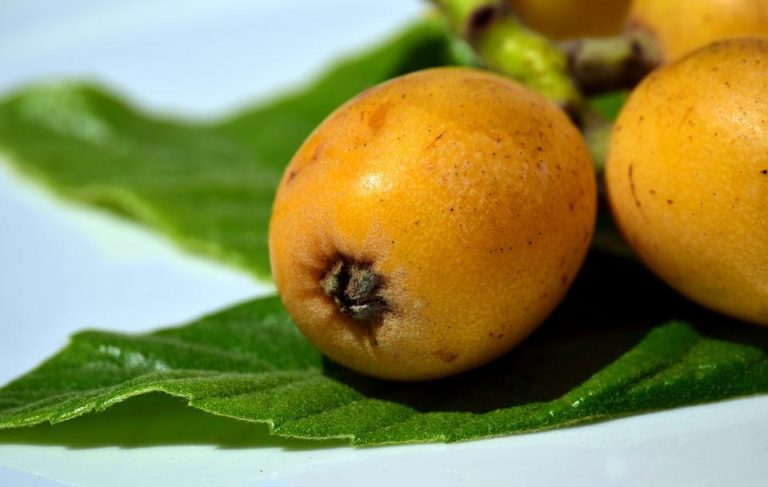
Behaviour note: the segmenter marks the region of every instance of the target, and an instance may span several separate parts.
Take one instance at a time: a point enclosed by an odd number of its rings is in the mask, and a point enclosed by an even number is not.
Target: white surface
[[[391,33],[397,27],[424,11],[424,2],[419,0],[289,0],[163,0],[0,0],[0,92],[24,82],[63,76],[75,76],[100,80],[152,108],[196,115],[224,114],[248,101],[305,82],[307,74],[326,66],[338,53],[353,51]]]
[[[293,485],[315,487],[363,484],[367,487],[400,485],[535,486],[539,485],[655,487],[674,486],[764,486],[766,472],[765,399],[743,400],[641,416],[585,427],[521,436],[450,445],[427,445],[358,449],[343,447],[288,452],[276,446],[235,450],[203,446],[174,446],[132,449],[106,448],[73,451],[62,447],[12,446],[0,448],[0,462],[27,471],[38,472],[63,482],[90,486],[181,485],[185,486],[226,485]]]
[[[0,298],[0,383],[4,383],[26,371],[64,345],[69,334],[80,328],[103,328],[126,331],[139,331],[162,325],[180,324],[201,315],[271,290],[270,286],[255,283],[247,273],[184,254],[168,244],[166,240],[132,223],[54,198],[43,189],[15,175],[0,155]]]
[[[446,485],[584,485],[595,486],[764,485],[768,472],[768,397],[760,397],[640,416],[586,427],[453,445],[425,445],[363,449],[340,447],[306,450],[286,448],[268,440],[263,447],[233,449],[207,445],[158,446],[139,448],[106,447],[79,449],[65,447],[0,444],[0,485],[27,486],[70,484],[93,486],[112,485],[346,485],[439,484]],[[0,93],[32,80],[73,75],[101,79],[154,110],[178,111],[197,116],[219,115],[245,101],[299,82],[340,53],[380,37],[424,8],[417,0],[378,2],[330,0],[183,2],[68,0],[1,0],[0,5]],[[134,332],[182,322],[265,291],[244,273],[177,252],[164,240],[132,224],[55,199],[36,186],[21,180],[0,162],[0,383],[19,375],[64,344],[69,333],[87,326]]]

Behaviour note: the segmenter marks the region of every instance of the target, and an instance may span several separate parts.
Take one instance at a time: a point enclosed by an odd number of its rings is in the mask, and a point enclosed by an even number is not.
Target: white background
[[[360,449],[344,447],[297,449],[273,442],[267,447],[231,449],[210,445],[185,445],[136,448],[104,447],[83,449],[0,443],[0,485],[56,485],[61,482],[79,485],[341,485],[364,482],[369,485],[413,484],[474,485],[764,485],[768,472],[768,397],[759,397],[633,417],[585,427],[453,445],[424,445]],[[201,118],[220,117],[242,104],[300,84],[341,53],[354,51],[385,36],[425,9],[418,0],[365,1],[361,0],[254,0],[198,1],[0,0],[0,94],[6,94],[24,83],[57,78],[82,78],[105,83],[151,111]],[[184,321],[271,290],[270,284],[257,284],[246,273],[181,253],[161,238],[131,223],[59,200],[15,174],[6,161],[0,161],[0,384],[20,375],[65,344],[67,335],[86,326],[135,332]]]

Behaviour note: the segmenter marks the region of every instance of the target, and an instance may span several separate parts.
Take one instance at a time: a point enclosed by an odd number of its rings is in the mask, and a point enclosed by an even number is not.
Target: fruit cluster
[[[304,334],[331,359],[360,372],[387,379],[426,380],[464,371],[500,356],[528,336],[563,299],[589,249],[596,217],[598,196],[595,172],[584,137],[556,103],[506,77],[473,68],[436,68],[400,77],[365,91],[330,115],[307,139],[288,166],[276,196],[270,228],[270,254],[275,281],[286,308]],[[760,0],[627,1],[507,0],[520,19],[554,38],[643,32],[652,38],[660,65],[633,89],[612,130],[604,178],[608,202],[619,229],[639,257],[663,280],[689,298],[711,309],[754,323],[768,325],[768,37],[768,1]],[[606,16],[573,15],[577,3],[579,11],[592,8]]]

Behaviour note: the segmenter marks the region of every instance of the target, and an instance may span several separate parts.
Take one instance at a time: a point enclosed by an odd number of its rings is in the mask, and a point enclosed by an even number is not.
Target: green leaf
[[[617,118],[619,113],[627,98],[629,93],[625,91],[616,91],[592,97],[590,101],[592,105],[599,114],[607,119],[613,121]]]
[[[429,18],[410,27],[401,34],[366,53],[340,63],[307,88],[269,104],[245,111],[221,123],[199,124],[153,117],[143,113],[96,86],[72,84],[47,85],[24,89],[0,103],[0,149],[9,155],[16,166],[67,197],[104,207],[143,222],[167,234],[186,247],[249,269],[260,278],[268,278],[267,225],[275,189],[286,164],[310,131],[336,107],[359,92],[382,81],[407,72],[431,66],[451,64],[455,59],[453,42],[441,22]]]
[[[635,262],[594,252],[567,299],[532,338],[496,362],[461,376],[425,384],[398,384],[362,377],[327,361],[296,331],[276,297],[253,301],[182,327],[136,336],[94,331],[79,333],[64,350],[32,372],[0,389],[0,428],[16,433],[19,427],[61,422],[108,408],[134,396],[172,395],[209,414],[265,425],[277,436],[347,440],[360,444],[463,440],[560,427],[653,410],[768,392],[768,336],[766,330],[737,323],[696,307],[669,291]],[[247,268],[263,278],[267,275],[266,224],[274,189],[286,162],[309,131],[332,109],[364,88],[395,75],[423,67],[458,62],[457,49],[440,24],[428,19],[365,55],[345,61],[303,91],[216,124],[193,124],[147,116],[98,88],[76,84],[25,89],[0,103],[0,146],[20,168],[67,197],[105,207],[153,226],[190,248]],[[222,431],[223,420],[202,423],[202,429]],[[178,437],[200,442],[199,435],[174,433]],[[152,409],[157,401],[146,398],[141,407]],[[618,99],[606,104],[606,111],[618,106]]]
[[[347,439],[356,444],[455,441],[542,430],[597,421],[635,413],[759,393],[768,392],[768,338],[763,330],[725,320],[686,304],[630,260],[594,254],[568,300],[532,339],[500,360],[462,376],[424,384],[399,384],[362,377],[326,361],[298,332],[276,297],[252,301],[184,326],[138,336],[92,331],[77,334],[65,349],[32,372],[0,389],[0,429],[66,421],[94,411],[101,411],[134,396],[158,392],[185,399],[193,407],[212,414],[254,423],[265,423],[276,436],[313,439]],[[674,310],[697,326],[676,321],[651,329],[647,324]],[[632,280],[629,287],[619,290],[612,280],[618,273]],[[636,291],[655,303],[650,312],[637,303]]]

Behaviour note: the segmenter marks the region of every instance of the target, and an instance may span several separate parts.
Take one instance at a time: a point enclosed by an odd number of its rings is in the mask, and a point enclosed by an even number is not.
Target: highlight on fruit
[[[591,241],[596,213],[596,181],[584,139],[566,115],[547,99],[509,79],[472,68],[436,68],[406,75],[369,89],[333,112],[306,140],[287,167],[275,198],[269,233],[270,255],[275,283],[288,312],[306,337],[332,360],[356,371],[381,378],[412,381],[438,378],[477,367],[505,353],[529,335],[559,303],[576,276]]]

